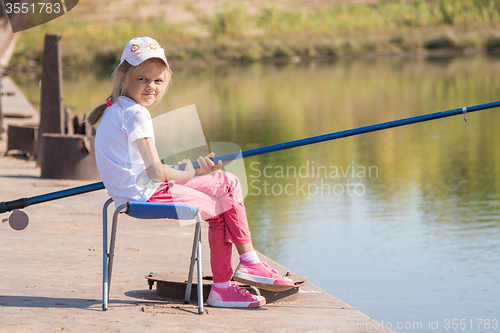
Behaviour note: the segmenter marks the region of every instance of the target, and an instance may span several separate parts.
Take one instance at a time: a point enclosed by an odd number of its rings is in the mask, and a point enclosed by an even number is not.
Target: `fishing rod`
[[[226,162],[236,159],[249,157],[278,151],[312,144],[372,132],[422,122],[433,120],[460,114],[463,114],[465,122],[467,119],[467,113],[477,111],[498,107],[500,106],[500,101],[465,107],[418,116],[372,125],[322,135],[281,143],[267,146],[221,156],[212,159],[215,164],[219,161]],[[185,169],[185,165],[178,165],[173,167],[181,170]],[[194,168],[199,167],[197,162],[192,162]]]
[[[467,119],[467,113],[499,107],[500,101],[453,109],[392,121],[321,135],[267,146],[215,157],[212,160],[216,163],[219,161],[226,162],[241,158],[249,157],[298,147],[342,138],[396,127],[428,121],[456,115],[463,114],[465,122]],[[9,223],[14,229],[21,230],[21,227],[27,225],[27,214],[18,210],[31,205],[95,191],[100,190],[105,188],[103,182],[99,182],[86,185],[27,198],[22,198],[14,201],[0,202],[0,213],[14,211],[9,219]],[[173,168],[183,170],[186,165],[177,165]],[[195,168],[199,167],[198,162],[192,162]],[[1,221],[6,222],[7,218]]]

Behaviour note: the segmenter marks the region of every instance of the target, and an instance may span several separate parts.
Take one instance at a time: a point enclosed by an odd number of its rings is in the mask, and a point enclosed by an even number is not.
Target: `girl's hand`
[[[196,171],[193,166],[192,163],[189,159],[184,159],[177,164],[179,165],[184,164],[186,165],[184,171],[184,172],[188,172],[191,176],[191,178],[195,176],[193,175],[196,175]]]
[[[196,175],[203,175],[211,172],[216,168],[221,168],[222,164],[222,161],[218,161],[216,165],[211,159],[216,155],[212,151],[210,154],[205,157],[200,156],[197,160],[198,163],[200,167],[196,171]]]

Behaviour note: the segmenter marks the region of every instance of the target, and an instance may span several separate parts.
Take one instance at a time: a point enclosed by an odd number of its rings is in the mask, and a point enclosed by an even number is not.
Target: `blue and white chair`
[[[196,219],[195,230],[186,291],[184,300],[186,304],[190,302],[194,266],[197,262],[197,278],[198,284],[197,288],[198,296],[198,313],[203,314],[203,291],[202,274],[201,251],[201,217],[197,206],[182,204],[152,203],[148,202],[128,202],[117,207],[114,212],[110,239],[109,252],[108,249],[108,227],[107,218],[109,205],[113,202],[113,199],[108,199],[103,207],[103,304],[102,308],[105,312],[108,308],[111,279],[118,217],[121,211],[132,217],[140,219],[164,219],[191,220]]]

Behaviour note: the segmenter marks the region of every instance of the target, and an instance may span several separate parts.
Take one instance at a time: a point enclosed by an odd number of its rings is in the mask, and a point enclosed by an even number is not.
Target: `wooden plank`
[[[1,96],[2,110],[3,117],[23,118],[33,118],[34,121],[38,122],[39,114],[38,112],[19,88],[13,81],[10,77],[4,75],[1,80],[3,96]]]

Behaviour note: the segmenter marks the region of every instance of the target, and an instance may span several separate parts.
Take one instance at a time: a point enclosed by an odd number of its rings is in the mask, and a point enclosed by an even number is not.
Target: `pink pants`
[[[203,220],[209,222],[209,235],[210,258],[214,283],[230,281],[233,275],[232,260],[232,244],[240,244],[251,243],[251,236],[246,215],[242,192],[238,178],[230,173],[219,170],[211,174],[192,178],[189,182],[170,185],[164,182],[148,202],[177,203],[189,204],[198,206]]]

